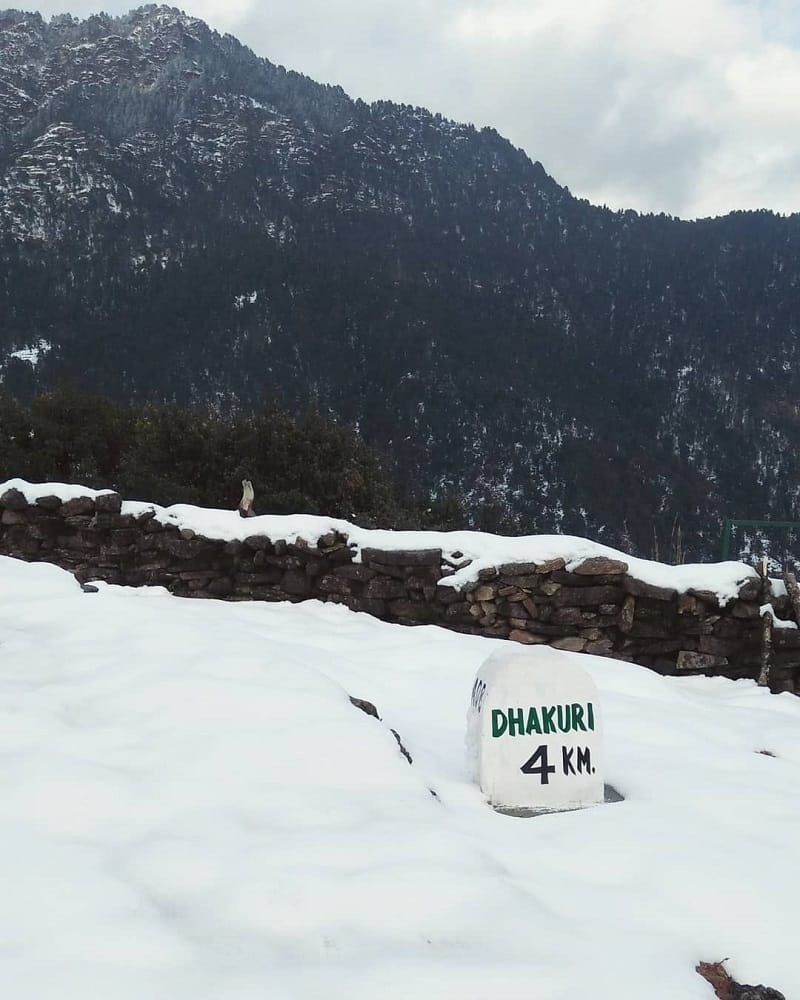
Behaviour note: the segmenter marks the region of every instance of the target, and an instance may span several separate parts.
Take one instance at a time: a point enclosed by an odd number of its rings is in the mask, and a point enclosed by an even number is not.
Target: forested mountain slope
[[[689,557],[715,555],[721,517],[795,517],[800,499],[800,466],[794,445],[800,423],[797,336],[800,325],[800,217],[747,212],[696,222],[610,211],[578,200],[494,131],[456,124],[424,110],[384,102],[368,105],[268,62],[197,20],[165,7],[146,7],[121,18],[94,16],[85,21],[10,11],[0,13],[0,361],[5,388],[19,395],[68,381],[118,398],[167,400],[248,412],[273,399],[299,413],[311,407],[356,425],[416,487],[463,495],[475,524],[585,534],[651,554],[656,537],[663,558],[677,517]]]

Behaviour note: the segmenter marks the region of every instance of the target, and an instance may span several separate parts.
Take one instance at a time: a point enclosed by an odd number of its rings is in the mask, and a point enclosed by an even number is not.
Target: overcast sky
[[[769,208],[786,214],[800,210],[800,0],[188,0],[181,8],[234,35],[260,55],[324,82],[341,84],[351,96],[419,104],[458,120],[494,126],[576,195],[613,207],[665,212],[689,218],[723,213],[738,208]],[[66,11],[83,16],[99,8],[115,14],[136,5],[129,1],[53,0],[37,5],[44,15]]]

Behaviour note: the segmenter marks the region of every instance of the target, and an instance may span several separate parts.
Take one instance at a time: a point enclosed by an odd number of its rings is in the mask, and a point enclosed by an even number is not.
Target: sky
[[[800,211],[800,2],[794,0],[357,0],[190,0],[180,6],[218,30],[232,33],[259,55],[323,82],[339,84],[352,96],[367,100],[386,99],[423,106],[457,120],[494,127],[574,193],[597,204],[697,218],[740,209],[766,208],[785,214]],[[52,0],[37,7],[45,16],[66,11],[83,16],[100,9],[119,14],[135,6],[128,0]]]

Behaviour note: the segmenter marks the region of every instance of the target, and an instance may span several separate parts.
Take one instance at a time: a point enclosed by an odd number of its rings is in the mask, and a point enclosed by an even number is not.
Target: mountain
[[[437,496],[460,494],[475,525],[578,533],[663,558],[680,529],[684,554],[697,559],[717,554],[722,517],[800,517],[800,462],[793,446],[800,422],[800,217],[748,212],[694,222],[598,208],[574,197],[493,130],[454,123],[423,109],[383,102],[369,105],[271,63],[180,11],[150,5],[123,17],[52,18],[16,11],[0,12],[0,361],[5,388],[20,396],[66,381],[125,400],[161,399],[246,413],[273,399],[299,414],[311,408],[356,426],[408,482]]]

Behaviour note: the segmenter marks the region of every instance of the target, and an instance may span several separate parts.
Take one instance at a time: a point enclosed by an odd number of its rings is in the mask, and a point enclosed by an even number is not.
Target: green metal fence
[[[783,529],[800,528],[800,521],[780,521],[745,519],[725,519],[723,524],[722,545],[722,561],[730,559],[730,555],[733,527],[739,527],[776,528]]]

